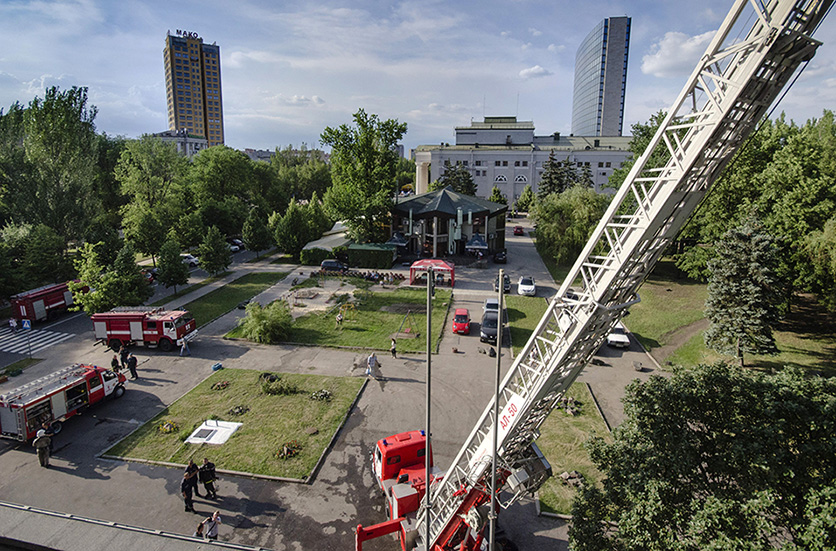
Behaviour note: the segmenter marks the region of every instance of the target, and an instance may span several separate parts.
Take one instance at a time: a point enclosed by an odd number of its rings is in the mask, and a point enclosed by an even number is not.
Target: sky
[[[96,131],[131,138],[168,129],[163,54],[166,34],[179,29],[198,33],[206,42],[220,45],[225,144],[234,148],[317,147],[322,129],[351,123],[357,109],[409,125],[403,143],[407,152],[418,145],[455,141],[454,128],[491,116],[512,116],[534,122],[536,135],[570,132],[575,53],[583,38],[605,17],[628,15],[632,20],[624,119],[625,135],[632,124],[647,121],[652,114],[671,105],[733,3],[729,0],[623,0],[572,2],[564,0],[427,0],[391,1],[376,0],[287,2],[272,0],[118,0],[0,0],[0,109],[17,102],[25,105],[51,87],[87,86],[89,103],[97,107]],[[836,15],[830,14],[815,36],[825,43],[777,109],[800,124],[836,107]]]

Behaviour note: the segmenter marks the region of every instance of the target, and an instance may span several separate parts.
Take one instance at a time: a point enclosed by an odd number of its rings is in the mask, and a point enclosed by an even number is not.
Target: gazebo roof
[[[442,189],[403,199],[392,207],[395,212],[404,216],[408,216],[411,209],[413,218],[424,218],[432,216],[456,217],[459,207],[465,215],[470,211],[474,215],[480,215],[487,214],[491,216],[507,211],[508,206],[476,197],[458,193],[449,186]]]

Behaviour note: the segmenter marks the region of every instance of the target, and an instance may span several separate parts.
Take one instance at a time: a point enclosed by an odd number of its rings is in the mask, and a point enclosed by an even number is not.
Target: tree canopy
[[[559,264],[571,263],[578,256],[609,205],[610,196],[597,193],[588,187],[574,186],[562,193],[553,193],[538,201],[530,211],[530,215],[537,225],[536,245],[541,255],[552,258]]]
[[[442,173],[438,179],[431,183],[428,190],[435,191],[449,186],[455,191],[462,194],[476,196],[477,187],[469,170],[465,166],[458,164],[452,166],[449,160],[445,160]]]
[[[628,386],[624,400],[626,419],[614,432],[612,444],[596,436],[588,444],[592,460],[605,476],[603,488],[586,487],[574,502],[569,544],[576,551],[645,549],[651,551],[684,550],[761,550],[832,549],[836,543],[836,525],[833,514],[836,503],[836,440],[833,436],[836,430],[836,380],[807,376],[790,368],[774,375],[748,372],[733,366],[714,364],[687,370],[678,367],[671,378],[654,376],[644,384],[636,380]]]
[[[322,143],[332,148],[331,157],[332,186],[326,193],[324,199],[326,208],[334,219],[344,221],[353,237],[359,241],[385,241],[385,225],[388,220],[393,199],[396,192],[398,155],[396,145],[407,132],[407,125],[392,119],[381,122],[375,114],[369,115],[361,108],[354,116],[354,126],[342,125],[336,128],[326,127],[321,136]]]

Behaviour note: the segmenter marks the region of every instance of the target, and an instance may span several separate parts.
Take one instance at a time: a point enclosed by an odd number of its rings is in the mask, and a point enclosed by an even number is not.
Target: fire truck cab
[[[183,339],[190,341],[197,336],[196,322],[190,313],[184,310],[173,310],[130,308],[117,308],[108,312],[91,315],[94,326],[95,337],[115,351],[124,346],[135,344],[151,348],[157,347],[166,352],[170,350]]]
[[[65,420],[81,412],[89,406],[102,401],[108,397],[121,397],[125,391],[126,377],[104,368],[90,365],[75,364],[10,391],[0,396],[0,436],[23,441],[33,438],[44,423],[49,423],[55,434],[60,431]]]

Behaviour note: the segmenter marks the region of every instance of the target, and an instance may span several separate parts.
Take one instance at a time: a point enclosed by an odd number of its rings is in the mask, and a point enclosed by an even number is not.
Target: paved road
[[[177,492],[181,470],[100,459],[99,454],[211,374],[211,365],[220,360],[224,367],[362,377],[366,353],[359,351],[255,345],[222,339],[241,312],[233,311],[201,329],[201,336],[192,347],[192,357],[181,358],[173,354],[138,352],[140,380],[130,383],[124,398],[106,403],[69,423],[57,438],[53,469],[38,468],[33,448],[8,441],[0,442],[0,470],[8,475],[0,478],[0,500],[179,534],[191,533],[199,516],[184,512]],[[354,527],[383,521],[382,498],[373,484],[368,455],[375,440],[398,432],[421,427],[424,417],[425,362],[421,356],[414,355],[383,360],[383,379],[369,382],[312,484],[279,483],[224,476],[219,485],[220,501],[197,500],[196,509],[203,515],[220,508],[225,521],[220,533],[223,540],[281,550],[312,549],[351,549]],[[450,464],[492,394],[495,359],[481,353],[477,335],[453,336],[446,327],[439,354],[433,357],[433,438],[436,462],[443,467]],[[502,513],[499,521],[521,550],[566,549],[566,523],[536,516],[531,500],[515,505]],[[638,350],[620,351],[606,350],[600,366],[591,366],[585,373],[611,422],[618,422],[619,388],[635,376],[632,357],[642,358]],[[78,337],[40,351],[46,360],[0,388],[0,393],[68,360],[108,364],[111,351],[92,344],[92,334]],[[533,274],[543,295],[556,289],[527,236],[511,236],[509,227],[509,261],[506,269],[513,277]],[[485,297],[491,292],[495,269],[462,268],[457,274],[455,302],[478,312]],[[113,530],[86,544],[89,548],[102,548],[131,542],[131,535]],[[394,540],[385,537],[364,546],[368,551],[399,549]],[[266,301],[287,291],[292,276],[256,298]],[[52,542],[62,542],[59,528],[40,518],[38,522],[51,524]],[[165,549],[190,548],[190,543],[166,541]],[[511,359],[507,348],[502,351],[503,374],[509,368]]]

